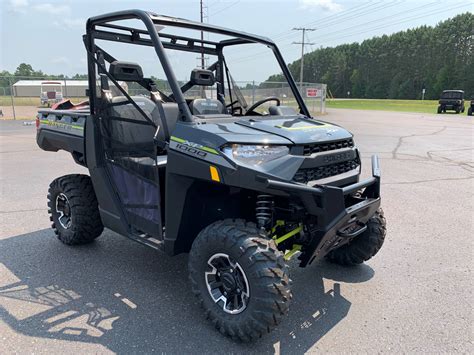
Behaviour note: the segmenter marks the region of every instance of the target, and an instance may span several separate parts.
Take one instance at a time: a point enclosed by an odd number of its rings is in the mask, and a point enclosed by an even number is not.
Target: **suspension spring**
[[[256,216],[257,224],[259,229],[265,229],[272,222],[273,218],[274,203],[272,195],[258,195],[256,205]]]

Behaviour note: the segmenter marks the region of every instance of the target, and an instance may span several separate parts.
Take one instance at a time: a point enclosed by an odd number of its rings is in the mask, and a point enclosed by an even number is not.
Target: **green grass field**
[[[39,96],[37,97],[13,97],[14,105],[17,106],[35,106],[40,107],[40,100]],[[11,106],[11,97],[9,96],[0,96],[0,107],[5,106]],[[87,98],[71,98],[72,102],[79,102],[84,100]]]
[[[436,114],[438,102],[435,100],[401,100],[379,99],[327,99],[326,104],[328,108],[348,109],[371,110],[393,111],[406,112],[429,113]],[[15,106],[31,106],[40,107],[39,97],[14,97],[14,102]],[[6,107],[11,106],[11,100],[10,96],[0,96],[0,107]],[[80,102],[86,98],[72,98],[72,102]],[[312,105],[311,102],[307,102],[309,108],[311,109]]]
[[[13,97],[13,99],[15,106],[38,106],[40,105],[40,101],[39,97]],[[0,96],[0,106],[11,106],[11,97],[9,96]]]
[[[354,109],[363,110],[375,110],[392,111],[407,112],[430,113],[434,114],[437,112],[438,100],[401,100],[379,99],[327,99],[326,104],[328,108]]]

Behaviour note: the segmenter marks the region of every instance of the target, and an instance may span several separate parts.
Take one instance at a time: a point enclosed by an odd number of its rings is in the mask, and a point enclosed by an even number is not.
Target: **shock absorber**
[[[272,195],[264,195],[262,194],[257,196],[256,209],[256,219],[258,227],[260,230],[264,231],[273,220],[273,211],[274,203]]]

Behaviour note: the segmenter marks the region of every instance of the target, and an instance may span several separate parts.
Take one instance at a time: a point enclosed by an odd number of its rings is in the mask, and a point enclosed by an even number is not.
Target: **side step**
[[[156,250],[163,251],[164,251],[164,242],[153,237],[147,234],[139,234],[138,233],[129,235],[129,238],[139,243],[147,246]]]

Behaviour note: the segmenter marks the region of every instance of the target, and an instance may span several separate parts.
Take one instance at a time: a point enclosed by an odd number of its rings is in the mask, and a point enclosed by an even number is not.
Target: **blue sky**
[[[306,47],[307,52],[320,46],[334,46],[338,44],[353,42],[422,25],[432,25],[463,12],[474,12],[474,0],[451,0],[447,1],[431,0],[374,0],[370,1],[340,0],[288,0],[284,1],[240,0],[206,0],[206,13],[210,23],[266,36],[273,39],[280,47],[287,63],[300,57],[301,47],[291,42],[301,40],[301,32],[292,31],[293,27],[315,27],[316,31],[309,32],[306,40],[316,44]],[[152,0],[135,1],[129,0],[90,1],[18,0],[0,0],[0,70],[14,71],[20,62],[30,63],[36,69],[40,69],[47,73],[71,75],[77,73],[86,73],[85,54],[82,42],[86,19],[91,16],[123,9],[137,8],[156,12],[161,14],[199,20],[199,0],[178,1]],[[236,62],[230,66],[236,80],[264,80],[278,69],[273,65],[274,59],[266,53],[266,48],[244,48],[233,54]],[[116,52],[120,58],[139,62],[145,69],[154,75],[160,75],[155,69],[158,63],[152,52],[147,52],[128,47]],[[177,77],[181,79],[188,77],[190,70],[198,64],[195,56],[172,53],[171,57]]]

